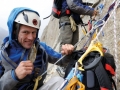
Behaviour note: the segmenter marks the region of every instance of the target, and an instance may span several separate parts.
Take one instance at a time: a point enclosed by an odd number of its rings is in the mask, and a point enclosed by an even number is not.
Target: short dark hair
[[[14,22],[13,24],[13,28],[12,32],[13,30],[12,35],[12,39],[13,39],[17,40],[18,38],[18,32],[19,34],[21,24]]]

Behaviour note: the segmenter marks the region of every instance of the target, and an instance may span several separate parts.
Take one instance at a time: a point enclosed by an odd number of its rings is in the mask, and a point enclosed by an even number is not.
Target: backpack
[[[93,51],[91,52],[84,58],[83,62],[83,66],[85,70],[80,72],[83,74],[83,78],[82,82],[85,86],[85,90],[114,90],[113,87],[114,85],[115,90],[117,90],[116,87],[115,83],[112,77],[115,75],[115,71],[116,67],[115,63],[114,58],[110,53],[104,53],[104,56],[101,56],[100,61],[97,64],[90,68],[90,67],[88,69],[88,67],[95,60],[97,60],[98,57],[100,57],[100,55],[97,51]],[[75,64],[78,60],[85,52],[87,50],[83,49],[81,50],[79,50],[75,51],[72,55],[72,59],[74,60],[71,60],[71,61],[68,65],[66,69],[65,76],[64,78],[66,78],[66,77],[72,69],[74,66],[75,68]]]
[[[67,9],[63,11],[61,10],[62,6],[62,0],[53,0],[52,12],[51,13],[48,17],[44,18],[45,19],[51,16],[52,14],[55,18],[59,19],[63,13],[67,14],[68,16],[70,14],[70,10],[68,9]]]
[[[53,2],[52,11],[52,15],[56,18],[60,18],[62,5],[62,0],[54,0]]]

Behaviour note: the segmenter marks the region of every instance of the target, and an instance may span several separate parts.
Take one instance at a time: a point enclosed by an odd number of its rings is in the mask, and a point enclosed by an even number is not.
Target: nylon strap
[[[112,86],[110,79],[108,76],[101,62],[100,62],[99,65],[96,67],[96,69],[95,69],[95,74],[96,74],[100,86],[101,88],[101,90],[104,90],[105,89],[105,90],[114,90],[112,89]],[[103,89],[104,88],[104,89]],[[106,89],[105,88],[106,88]]]

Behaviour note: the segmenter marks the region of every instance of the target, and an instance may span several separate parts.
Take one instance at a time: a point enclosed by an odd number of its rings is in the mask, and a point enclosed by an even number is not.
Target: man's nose
[[[28,39],[33,40],[34,38],[34,34],[30,33],[28,36]]]

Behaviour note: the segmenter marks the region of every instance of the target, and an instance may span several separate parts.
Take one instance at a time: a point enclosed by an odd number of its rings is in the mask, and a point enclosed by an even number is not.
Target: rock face
[[[52,47],[54,46],[56,40],[58,39],[59,35],[59,26],[58,22],[59,24],[59,19],[57,19],[52,16],[51,17],[49,23],[44,30],[42,36],[41,37],[41,41],[43,41],[47,44]]]
[[[119,31],[120,27],[120,7],[119,7],[115,10],[115,14],[113,11],[112,13],[113,9],[110,13],[110,16],[106,22],[105,22],[103,26],[100,30],[102,30],[102,32],[97,36],[99,41],[103,44],[103,47],[105,47],[109,49],[109,51],[114,57],[116,64],[116,73],[115,80],[117,84],[117,89],[120,90],[120,70],[119,72],[120,66],[119,67],[120,63],[120,46],[119,48],[120,44],[120,29]],[[47,43],[45,44],[47,44],[53,48],[54,48],[55,45],[58,39],[59,33],[59,20],[54,18],[55,17],[51,17],[49,24],[47,25],[42,35],[41,40],[42,41]],[[105,0],[105,3],[104,7],[101,14],[96,17],[96,20],[99,20],[103,18],[107,13],[109,8],[113,1],[113,0],[109,1],[111,0]],[[77,48],[77,49],[81,49],[85,43],[87,41],[88,37],[85,37],[80,43]],[[80,35],[79,38],[81,41],[81,37],[85,36],[84,35],[82,31],[82,29],[80,25],[79,27],[80,30],[79,35]],[[83,18],[83,22],[86,23],[88,23],[89,18],[88,16],[84,16]],[[100,4],[104,3],[104,1],[101,0]],[[86,29],[88,29],[88,26],[86,26]],[[59,49],[54,49],[57,50]]]

